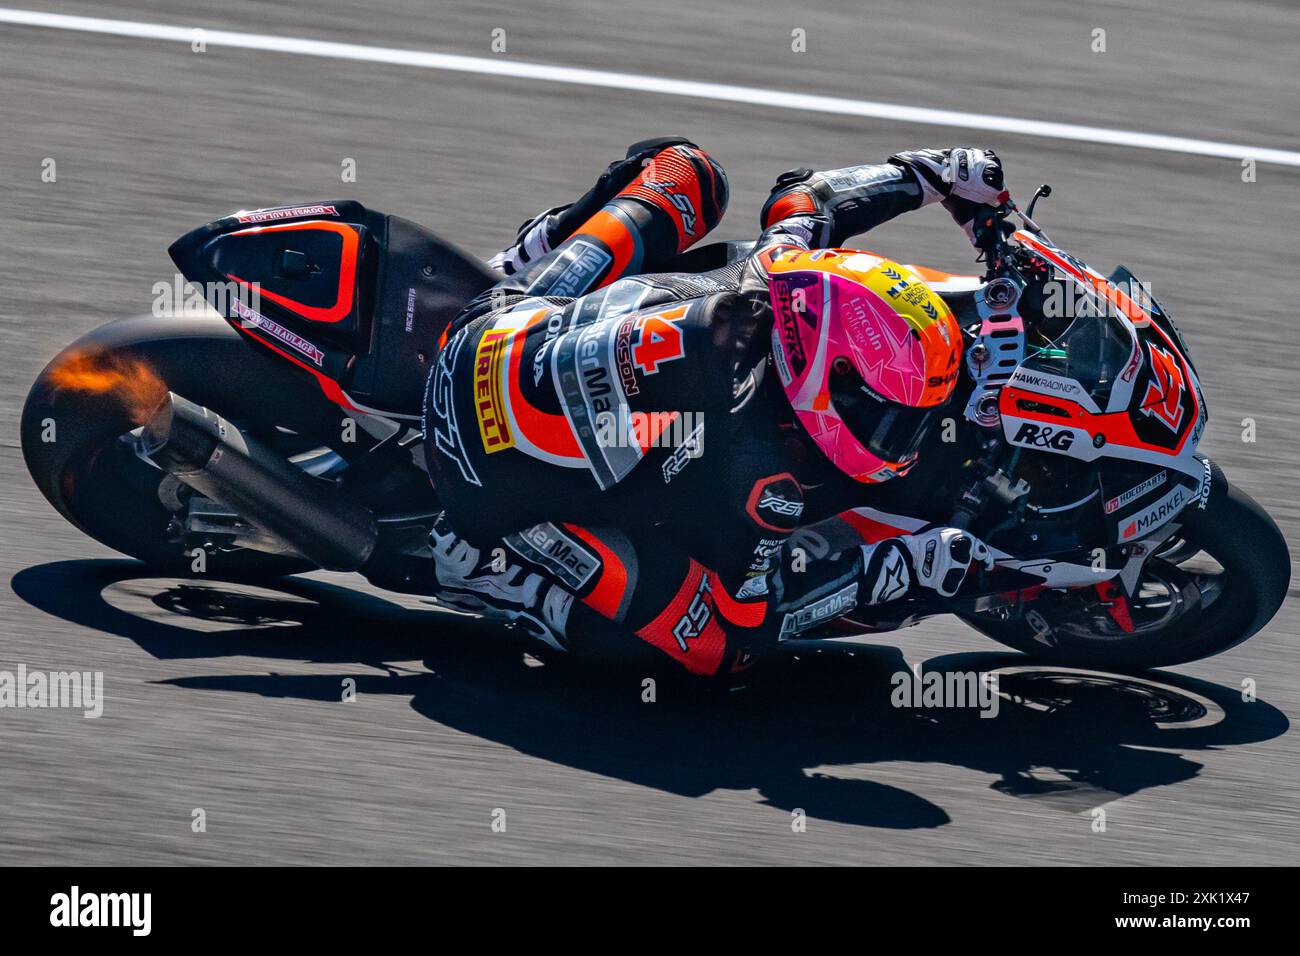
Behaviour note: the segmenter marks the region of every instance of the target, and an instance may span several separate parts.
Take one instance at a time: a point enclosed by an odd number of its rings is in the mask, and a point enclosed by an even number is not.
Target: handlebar
[[[1007,238],[1016,230],[1006,219],[1015,208],[1013,203],[1009,202],[997,207],[983,206],[972,223],[972,233],[976,247],[982,251],[986,266],[986,281],[1005,275],[1008,271],[1006,263],[1008,248]]]
[[[998,206],[980,206],[972,224],[972,234],[976,247],[982,251],[987,267],[986,280],[1007,274],[1009,270],[1006,264],[1008,247],[1007,239],[1017,230],[1007,219],[1013,213],[1019,216],[1025,228],[1038,235],[1044,236],[1043,230],[1030,216],[1040,198],[1047,198],[1053,193],[1049,184],[1041,184],[1034,192],[1027,212],[1022,212],[1013,200],[1009,199]]]

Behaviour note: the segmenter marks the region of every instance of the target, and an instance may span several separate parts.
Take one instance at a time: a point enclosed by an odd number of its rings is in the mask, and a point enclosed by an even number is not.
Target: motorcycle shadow
[[[1264,701],[1245,702],[1237,689],[1166,672],[1121,676],[1039,664],[1018,653],[986,652],[935,657],[913,673],[896,647],[823,641],[789,647],[742,692],[703,694],[696,684],[634,664],[536,658],[528,640],[431,609],[414,609],[313,579],[293,578],[255,585],[199,579],[158,578],[132,561],[67,561],[29,568],[14,577],[12,590],[30,605],[71,622],[130,639],[157,659],[176,660],[245,656],[342,665],[340,672],[323,675],[203,675],[164,681],[178,687],[337,702],[342,678],[353,677],[358,694],[403,694],[421,716],[548,761],[684,796],[701,796],[719,789],[756,790],[767,805],[825,820],[897,829],[939,827],[951,819],[942,807],[909,790],[864,778],[872,764],[894,761],[945,764],[993,775],[992,790],[1071,813],[1086,812],[1118,797],[1195,778],[1202,766],[1186,752],[1269,740],[1289,728],[1285,715]],[[899,698],[906,683],[977,687],[979,674],[996,674],[996,691],[973,692],[961,707],[950,694],[941,707]],[[394,667],[394,663],[421,660],[429,673]]]

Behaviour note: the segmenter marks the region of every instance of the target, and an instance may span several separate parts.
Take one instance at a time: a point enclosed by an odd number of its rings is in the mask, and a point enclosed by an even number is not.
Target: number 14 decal
[[[632,350],[632,360],[644,374],[656,374],[661,364],[684,357],[683,330],[673,323],[686,315],[687,308],[682,306],[638,319],[640,333],[637,343]]]

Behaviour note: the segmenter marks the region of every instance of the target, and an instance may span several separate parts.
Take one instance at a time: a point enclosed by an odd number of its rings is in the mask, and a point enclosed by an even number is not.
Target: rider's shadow
[[[1269,739],[1287,730],[1286,716],[1265,702],[1244,703],[1236,690],[1166,673],[1127,677],[1070,671],[1008,653],[957,654],[927,662],[923,673],[999,672],[998,714],[982,718],[979,709],[895,707],[890,699],[909,668],[897,648],[822,642],[784,653],[742,693],[705,695],[683,681],[657,676],[651,702],[644,668],[524,659],[526,640],[312,580],[292,579],[252,588],[205,580],[154,580],[134,562],[84,561],[37,566],[14,576],[13,590],[31,605],[77,623],[129,638],[161,660],[238,656],[343,664],[338,674],[298,676],[280,674],[176,677],[175,686],[337,702],[342,678],[353,677],[359,694],[408,695],[415,710],[430,720],[552,762],[680,795],[700,796],[718,789],[756,789],[767,804],[820,819],[887,828],[937,827],[950,820],[944,809],[909,790],[868,780],[834,776],[829,768],[897,761],[945,763],[996,775],[991,788],[1009,798],[1032,800],[1069,812],[1081,812],[1138,791],[1195,778],[1202,765],[1179,752]],[[422,660],[429,673],[398,672],[389,662]]]

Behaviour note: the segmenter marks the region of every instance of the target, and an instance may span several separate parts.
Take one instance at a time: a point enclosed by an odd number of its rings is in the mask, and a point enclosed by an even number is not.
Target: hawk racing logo
[[[502,392],[501,375],[502,359],[514,330],[506,329],[490,329],[484,333],[477,346],[474,370],[474,404],[480,436],[486,453],[491,454],[513,447],[515,443],[509,424]]]
[[[1156,418],[1176,434],[1182,421],[1184,410],[1182,401],[1185,382],[1181,368],[1172,354],[1154,345],[1149,345],[1151,376],[1140,407],[1143,414]]]

